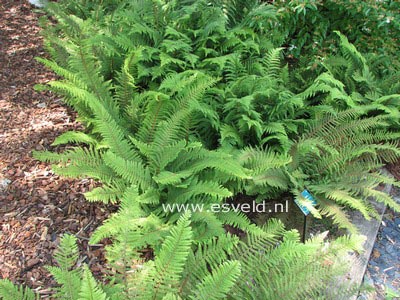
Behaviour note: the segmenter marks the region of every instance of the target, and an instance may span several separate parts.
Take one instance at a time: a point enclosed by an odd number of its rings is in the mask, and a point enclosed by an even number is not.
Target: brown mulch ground
[[[81,254],[80,261],[88,262],[95,274],[103,268],[104,260],[101,246],[94,247],[88,246],[87,241],[90,234],[102,221],[108,213],[107,209],[98,205],[91,205],[84,200],[82,192],[87,191],[94,183],[88,180],[70,180],[62,179],[52,173],[49,165],[34,160],[31,155],[32,150],[40,150],[47,149],[57,135],[80,126],[60,100],[50,93],[38,93],[33,90],[34,84],[48,82],[56,77],[33,59],[37,56],[44,56],[37,20],[40,15],[25,1],[2,0],[0,6],[0,183],[11,181],[5,189],[0,188],[0,278],[7,278],[16,283],[24,283],[40,291],[43,296],[49,293],[46,289],[54,283],[43,266],[53,264],[52,256],[62,234],[66,232],[74,234],[78,237]]]

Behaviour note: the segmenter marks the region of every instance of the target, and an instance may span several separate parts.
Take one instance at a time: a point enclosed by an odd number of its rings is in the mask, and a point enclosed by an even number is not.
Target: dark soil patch
[[[396,179],[400,181],[400,161],[394,164],[391,164],[386,167],[389,171]]]

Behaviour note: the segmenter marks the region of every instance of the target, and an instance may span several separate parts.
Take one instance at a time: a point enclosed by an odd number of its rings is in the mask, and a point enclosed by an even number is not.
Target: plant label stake
[[[302,242],[305,243],[306,225],[307,220],[307,216],[310,214],[310,210],[304,205],[300,203],[300,202],[296,197],[294,200],[297,205],[303,213],[304,214],[303,231]],[[314,198],[309,192],[309,191],[305,189],[305,190],[302,191],[300,195],[308,202],[310,203],[310,205],[314,206],[317,204],[315,199]]]

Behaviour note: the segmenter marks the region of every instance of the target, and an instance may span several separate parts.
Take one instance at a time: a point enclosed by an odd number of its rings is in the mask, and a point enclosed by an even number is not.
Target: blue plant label
[[[316,201],[312,195],[310,194],[308,190],[304,190],[301,194],[302,197],[305,198],[306,201],[310,202],[311,205],[314,206],[317,204]],[[310,210],[305,206],[301,204],[299,200],[296,197],[294,200],[297,205],[301,210],[305,216],[309,215],[310,214]]]

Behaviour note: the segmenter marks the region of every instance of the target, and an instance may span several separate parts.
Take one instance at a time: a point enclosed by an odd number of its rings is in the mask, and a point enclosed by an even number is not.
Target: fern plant
[[[47,267],[48,270],[60,286],[60,288],[56,290],[55,297],[62,299],[78,299],[81,292],[81,288],[82,272],[78,269],[74,269],[76,263],[79,257],[78,248],[76,244],[77,240],[74,236],[70,235],[64,235],[60,240],[60,244],[58,250],[54,253],[54,258],[59,266],[58,267],[50,266]],[[87,279],[87,274],[83,276]]]
[[[151,225],[177,221],[178,214],[162,212],[161,204],[203,203],[208,210],[210,205],[242,192],[260,197],[275,198],[290,190],[296,198],[306,187],[319,197],[323,214],[332,216],[343,226],[352,227],[339,206],[326,207],[333,202],[359,210],[367,217],[375,214],[366,203],[366,198],[373,195],[372,187],[391,180],[380,176],[378,181],[361,181],[369,172],[397,158],[398,152],[393,145],[398,136],[385,131],[398,121],[397,95],[384,95],[366,60],[344,36],[338,33],[343,56],[329,57],[314,74],[308,72],[302,89],[294,79],[301,80],[301,72],[292,74],[282,61],[282,50],[272,36],[276,12],[272,6],[253,1],[246,3],[242,1],[209,3],[205,1],[163,2],[127,2],[121,1],[95,18],[90,16],[95,6],[87,8],[90,14],[69,17],[57,4],[50,5],[50,12],[58,17],[58,25],[46,31],[55,61],[40,60],[66,79],[48,84],[50,89],[65,96],[67,102],[77,110],[90,133],[67,133],[55,141],[55,145],[69,142],[86,143],[88,147],[72,149],[58,156],[52,153],[36,154],[38,158],[63,164],[54,169],[67,176],[88,176],[101,180],[105,185],[86,194],[88,199],[109,202],[121,201],[121,214],[130,214],[134,219],[151,217]],[[201,229],[195,236],[209,238],[214,230],[221,233],[223,224],[241,224],[241,229],[250,230],[249,221],[240,216],[228,216],[203,213],[197,216]],[[122,230],[117,216],[100,231],[96,240],[109,236],[117,236]],[[341,181],[353,167],[356,188],[350,189]],[[339,116],[350,107],[361,112],[350,115],[357,120],[346,124],[350,119]],[[335,117],[323,126],[324,110]],[[396,208],[393,201],[379,194],[379,199]],[[143,227],[134,225],[132,229],[135,233]],[[155,246],[160,237],[154,238],[150,246]],[[365,159],[369,162],[359,167],[359,161]],[[314,126],[323,128],[313,132]],[[312,164],[316,158],[322,163]],[[142,240],[137,246],[146,246]],[[251,18],[263,20],[256,23]],[[64,53],[61,59],[57,53]]]
[[[285,231],[279,235],[270,235],[275,238],[280,237],[277,244],[273,243],[274,239],[264,239],[249,237],[247,241],[239,243],[232,258],[237,258],[241,262],[242,268],[241,276],[229,295],[228,299],[336,299],[348,299],[358,292],[358,287],[351,284],[340,278],[346,271],[346,266],[349,258],[348,253],[349,249],[360,250],[361,240],[355,237],[344,236],[334,241],[323,243],[326,233],[309,240],[305,244],[299,243],[299,235],[297,231]],[[272,221],[267,226],[279,225]],[[253,266],[259,266],[256,272]],[[328,288],[335,286],[335,289]]]
[[[75,177],[88,176],[99,180],[105,185],[85,194],[88,199],[109,202],[121,201],[121,211],[99,230],[92,241],[111,236],[119,240],[118,235],[126,231],[145,236],[131,247],[135,249],[146,246],[147,230],[151,232],[157,227],[161,233],[165,224],[176,221],[179,214],[164,212],[161,208],[162,204],[204,204],[204,211],[193,216],[199,225],[195,238],[207,240],[210,236],[223,234],[223,224],[235,225],[246,231],[257,230],[244,215],[231,213],[215,215],[207,211],[213,203],[220,203],[242,189],[242,180],[249,177],[248,171],[236,161],[236,157],[223,149],[210,151],[203,148],[199,141],[207,145],[217,145],[216,135],[221,125],[218,114],[219,107],[214,106],[213,94],[221,91],[220,84],[227,80],[234,79],[233,58],[225,59],[226,54],[242,48],[247,59],[239,59],[238,65],[252,61],[251,55],[265,56],[256,60],[249,68],[269,78],[277,78],[279,50],[267,52],[268,44],[261,36],[257,36],[254,45],[249,48],[255,32],[261,32],[262,28],[251,22],[251,16],[273,18],[273,9],[256,1],[246,5],[247,16],[241,16],[234,20],[235,11],[241,2],[234,3],[225,11],[226,2],[209,6],[206,2],[170,3],[164,6],[157,2],[146,1],[142,3],[135,2],[121,3],[110,15],[106,14],[95,21],[99,29],[91,24],[93,18],[69,17],[57,4],[49,5],[50,12],[57,16],[58,22],[54,30],[46,31],[49,47],[53,49],[54,61],[39,59],[65,79],[49,83],[48,89],[65,96],[66,101],[78,111],[80,118],[88,127],[89,133],[69,132],[56,139],[54,145],[69,143],[85,143],[87,147],[77,147],[60,154],[50,153],[36,153],[35,157],[47,161],[62,164],[54,166],[55,171],[62,175]],[[227,41],[216,53],[209,55],[209,36],[193,34],[209,22],[209,17],[216,21],[208,27],[209,33],[215,35],[214,45]],[[189,66],[212,71],[216,63],[221,69],[209,74],[225,77],[218,80],[198,70],[191,71]],[[127,228],[121,225],[119,215],[130,215],[133,221]],[[60,58],[54,44],[56,40],[65,55]],[[156,247],[160,237],[153,236],[149,245]],[[112,69],[104,70],[109,63],[105,60],[113,60]],[[202,14],[198,22],[188,16]],[[246,38],[247,43],[237,43],[239,37]],[[151,226],[147,229],[147,217]],[[126,14],[131,9],[136,13]],[[114,28],[118,33],[114,38]],[[225,17],[232,21],[224,22]]]
[[[386,1],[376,2],[375,0],[359,1],[336,0],[318,1],[313,0],[301,1],[280,1],[272,1],[278,12],[277,17],[281,25],[283,43],[288,46],[287,55],[299,59],[303,56],[307,56],[309,66],[335,49],[333,43],[336,39],[334,31],[340,30],[364,53],[371,52],[375,54],[382,54],[388,57],[395,57],[399,49],[395,38],[399,33],[399,19],[397,13],[400,3],[393,1]]]
[[[55,163],[53,169],[60,175],[74,177],[89,176],[101,181],[104,185],[86,193],[86,198],[91,201],[102,201],[106,203],[121,201],[121,210],[109,219],[93,236],[92,241],[98,241],[106,237],[116,237],[115,248],[121,247],[118,236],[128,234],[135,236],[130,245],[131,249],[138,250],[146,246],[158,247],[163,233],[179,217],[180,211],[167,211],[163,209],[165,205],[199,204],[203,207],[192,215],[198,225],[195,231],[195,241],[206,240],[213,236],[225,233],[222,225],[227,224],[236,226],[245,231],[258,231],[243,214],[236,213],[224,214],[215,214],[209,211],[212,204],[220,203],[241,189],[242,180],[249,177],[247,169],[240,165],[234,156],[221,150],[207,150],[195,140],[191,131],[197,123],[194,112],[207,114],[210,109],[198,100],[216,81],[202,73],[189,71],[169,76],[161,84],[158,91],[136,92],[127,105],[125,111],[120,113],[119,101],[130,89],[134,89],[124,67],[121,73],[121,85],[115,88],[115,94],[108,92],[99,98],[96,91],[104,93],[111,88],[94,75],[92,79],[98,83],[95,91],[91,91],[84,81],[87,77],[64,80],[49,83],[51,89],[65,94],[72,105],[85,108],[88,113],[87,120],[92,128],[92,134],[80,132],[68,132],[57,138],[54,144],[58,145],[72,142],[88,145],[74,147],[59,154],[51,152],[34,152],[36,158]],[[78,88],[71,80],[80,81],[83,88]],[[184,85],[177,90],[176,81]]]
[[[398,160],[400,153],[397,145],[394,141],[398,139],[398,133],[392,133],[385,130],[388,125],[388,118],[381,116],[372,117],[367,115],[371,106],[338,112],[323,112],[318,115],[299,139],[293,142],[289,150],[290,160],[280,166],[276,165],[271,169],[271,162],[274,162],[273,153],[267,151],[251,149],[243,152],[242,156],[246,161],[246,165],[258,171],[249,183],[248,192],[266,197],[272,194],[276,197],[289,189],[295,198],[299,199],[316,217],[329,216],[340,226],[348,229],[352,232],[356,232],[355,227],[347,217],[345,207],[360,211],[364,217],[368,219],[377,215],[370,201],[371,197],[399,211],[400,207],[390,196],[376,189],[380,183],[399,185],[396,180],[381,172],[380,168],[387,164]],[[306,188],[317,201],[318,209],[310,206],[300,194]],[[263,172],[263,165],[269,166]]]
[[[282,43],[275,43],[273,37],[279,34],[272,28],[277,28],[274,7],[253,1],[247,4],[242,1],[208,3],[204,1],[167,3],[163,6],[161,2],[144,1],[140,2],[121,3],[107,15],[95,20],[96,26],[91,26],[93,20],[70,18],[50,6],[52,14],[60,18],[59,33],[67,35],[66,39],[60,39],[55,33],[49,34],[47,40],[52,43],[59,40],[63,43],[63,51],[51,51],[57,62],[59,53],[66,53],[65,63],[60,63],[73,73],[85,74],[89,77],[96,72],[114,81],[120,77],[119,71],[124,61],[124,57],[131,57],[124,65],[125,73],[135,79],[135,86],[139,89],[155,88],[168,74],[193,69],[199,69],[216,78],[222,79],[205,95],[204,100],[215,112],[200,116],[196,130],[197,138],[209,148],[216,148],[218,141],[239,144],[238,146],[266,144],[271,147],[281,147],[287,150],[289,141],[301,133],[303,124],[308,118],[308,107],[321,102],[309,101],[310,96],[329,90],[331,101],[322,101],[336,107],[338,102],[344,102],[340,108],[361,104],[359,99],[363,89],[355,90],[349,83],[353,74],[339,70],[339,74],[347,74],[345,78],[337,78],[332,72],[321,74],[314,83],[315,74],[306,74],[312,79],[307,81],[306,91],[297,96],[293,91],[299,90],[299,84],[304,91],[304,83],[292,83],[288,69],[279,70],[284,66],[280,59]],[[395,118],[395,110],[390,108],[397,97],[382,98],[383,104],[378,110],[385,113],[390,109]],[[99,66],[97,69],[88,69],[83,61],[90,60]],[[340,47],[349,49],[350,45],[343,36]],[[262,21],[256,24],[249,21],[250,15]],[[350,60],[345,63],[351,70],[354,63]],[[76,25],[66,28],[62,25],[71,22]],[[237,11],[243,11],[249,16],[238,14]],[[79,114],[84,118],[84,109]],[[54,68],[54,64],[47,62],[49,66]],[[334,81],[333,76],[342,82]],[[342,84],[348,86],[345,91]],[[81,58],[76,60],[78,54]]]
[[[325,235],[319,236],[302,244],[296,231],[285,231],[281,222],[272,219],[261,229],[265,232],[264,236],[250,234],[246,242],[240,241],[237,237],[227,234],[211,239],[206,242],[195,243],[190,213],[186,213],[180,217],[176,225],[172,227],[164,240],[162,247],[156,251],[154,260],[133,260],[124,266],[127,270],[124,278],[117,274],[112,274],[108,284],[102,285],[95,280],[87,265],[76,266],[78,256],[75,236],[67,235],[63,236],[55,256],[59,267],[47,267],[59,285],[55,290],[54,299],[108,299],[112,300],[123,299],[205,299],[280,299],[283,295],[288,299],[329,299],[330,294],[323,288],[344,271],[343,256],[350,250],[360,250],[361,240],[356,238],[342,237],[328,244],[324,243]],[[31,290],[18,288],[5,279],[0,284],[0,299],[35,299],[35,295]],[[341,295],[345,299],[356,292],[353,288],[342,285],[336,295]]]
[[[19,287],[13,284],[10,280],[6,279],[1,279],[0,282],[0,299],[5,300],[12,300],[16,299],[25,300],[34,300],[39,299],[38,295],[34,295],[36,294],[30,289],[26,287]]]
[[[288,191],[306,205],[315,216],[330,216],[341,226],[356,232],[346,216],[346,209],[358,209],[367,219],[376,215],[368,200],[370,196],[399,210],[389,196],[374,189],[382,182],[399,184],[377,171],[381,166],[398,158],[400,151],[394,146],[399,135],[389,130],[398,122],[397,89],[384,90],[398,75],[383,72],[379,63],[365,58],[343,35],[339,34],[341,52],[310,68],[288,64],[287,33],[280,25],[280,10],[275,6],[254,0],[216,1],[109,0],[105,1],[73,0],[48,5],[49,19],[43,19],[45,44],[52,59],[38,59],[62,78],[39,87],[60,94],[77,112],[86,129],[82,132],[68,132],[55,139],[53,146],[74,144],[62,152],[35,152],[34,157],[54,164],[53,169],[60,175],[72,177],[91,177],[101,182],[101,186],[85,193],[87,200],[119,204],[121,208],[93,233],[91,244],[110,237],[113,243],[107,247],[107,261],[114,269],[107,284],[96,282],[87,265],[76,267],[78,255],[75,237],[65,236],[55,257],[59,266],[47,268],[59,285],[53,297],[61,299],[309,299],[323,299],[331,296],[324,288],[345,271],[342,257],[350,250],[360,251],[360,240],[354,235],[326,243],[322,235],[301,244],[297,231],[286,231],[280,222],[270,219],[263,228],[254,224],[241,212],[212,212],[211,207],[244,192],[259,198],[279,198]],[[32,299],[36,296],[28,289],[17,288],[8,281],[0,281],[0,297],[7,299]],[[319,205],[315,208],[303,200],[300,194],[305,188],[313,195]],[[164,209],[176,205],[189,205],[191,213]],[[243,241],[227,232],[228,227],[245,232]],[[353,290],[340,286],[339,290],[347,300]],[[152,252],[154,259],[144,259],[144,251]],[[302,12],[316,5],[294,8]]]
[[[370,62],[370,56],[364,56],[349,42],[347,38],[340,33],[336,32],[340,39],[340,53],[327,59],[323,64],[328,73],[335,79],[339,80],[344,83],[342,95],[347,95],[353,100],[350,102],[346,101],[347,107],[353,107],[357,105],[373,105],[375,109],[375,114],[381,114],[390,117],[391,126],[398,129],[399,109],[396,102],[398,98],[398,85],[395,83],[399,75],[398,71],[392,71],[383,75],[379,69],[378,62]],[[336,99],[340,99],[338,92]]]
[[[55,280],[60,287],[55,289],[53,295],[54,299],[71,299],[82,300],[97,299],[101,300],[112,299],[119,299],[117,298],[110,298],[103,292],[101,287],[94,278],[87,265],[85,265],[80,268],[76,268],[76,265],[79,255],[76,244],[77,240],[74,236],[69,235],[65,235],[61,238],[59,247],[54,257],[59,265],[59,267],[48,267],[48,269],[53,276]],[[33,291],[28,288],[18,288],[9,281],[7,280],[0,280],[0,299],[4,300],[13,299],[27,299],[39,299],[39,295],[35,295]]]

